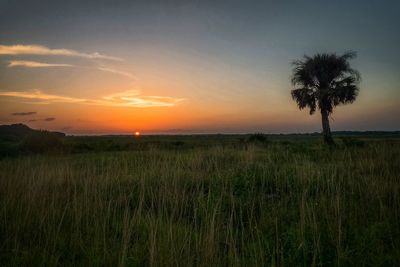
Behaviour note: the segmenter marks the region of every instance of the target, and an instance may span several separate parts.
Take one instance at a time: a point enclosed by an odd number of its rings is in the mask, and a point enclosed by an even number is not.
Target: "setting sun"
[[[136,136],[140,136],[140,132],[138,131],[136,131],[134,135]]]

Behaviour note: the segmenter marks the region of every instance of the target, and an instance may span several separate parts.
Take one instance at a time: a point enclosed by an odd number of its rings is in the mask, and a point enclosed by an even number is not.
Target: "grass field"
[[[225,142],[223,137],[215,137],[205,145],[191,140],[173,141],[172,145],[142,145],[142,149],[123,151],[48,154],[7,157],[0,160],[0,266],[275,266],[400,266],[400,139],[370,138],[360,142],[346,142],[330,149],[321,145],[319,139],[310,137],[297,141],[295,137],[267,142]]]

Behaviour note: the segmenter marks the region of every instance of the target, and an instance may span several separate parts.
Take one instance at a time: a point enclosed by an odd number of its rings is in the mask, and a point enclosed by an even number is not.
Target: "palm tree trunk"
[[[334,143],[331,133],[329,121],[329,115],[327,111],[323,109],[321,109],[322,124],[323,132],[323,138],[325,143],[329,145],[333,145]]]

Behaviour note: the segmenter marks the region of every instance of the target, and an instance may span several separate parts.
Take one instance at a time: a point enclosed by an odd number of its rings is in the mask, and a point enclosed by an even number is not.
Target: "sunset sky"
[[[354,104],[337,107],[333,114],[331,127],[335,130],[400,130],[400,1],[306,1],[207,1],[150,1],[88,1],[78,0],[60,1],[0,0],[0,124],[24,123],[34,128],[62,131],[70,134],[151,133],[241,133],[255,132],[277,133],[321,131],[320,114],[310,116],[307,110],[299,111],[290,95],[291,62],[307,54],[334,52],[340,54],[349,50],[357,51],[358,57],[350,63],[361,72],[360,94]]]

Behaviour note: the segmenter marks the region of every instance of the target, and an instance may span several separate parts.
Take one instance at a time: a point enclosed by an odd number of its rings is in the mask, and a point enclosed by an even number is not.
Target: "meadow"
[[[338,145],[331,148],[324,146],[318,136],[295,137],[221,136],[163,137],[142,137],[135,139],[131,137],[67,137],[68,152],[45,152],[3,157],[0,161],[0,266],[400,266],[400,138],[336,138]]]

